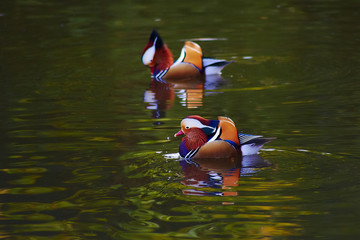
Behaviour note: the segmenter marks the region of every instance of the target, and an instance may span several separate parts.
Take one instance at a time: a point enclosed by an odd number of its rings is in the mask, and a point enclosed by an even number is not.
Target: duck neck
[[[172,54],[166,44],[164,44],[161,48],[157,50],[154,57],[155,63],[155,69],[158,71],[164,70],[170,67],[173,63],[174,62]]]

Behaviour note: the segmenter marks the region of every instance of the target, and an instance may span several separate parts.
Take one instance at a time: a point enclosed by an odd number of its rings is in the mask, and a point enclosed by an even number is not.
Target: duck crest
[[[210,120],[204,118],[198,115],[192,115],[185,117],[188,118],[195,119],[199,121],[204,125],[210,125]]]
[[[164,44],[162,39],[156,30],[153,30],[149,38],[148,42],[145,47],[142,53],[143,54],[144,54],[146,50],[153,46],[155,44],[155,46],[154,46],[156,49],[160,49]]]

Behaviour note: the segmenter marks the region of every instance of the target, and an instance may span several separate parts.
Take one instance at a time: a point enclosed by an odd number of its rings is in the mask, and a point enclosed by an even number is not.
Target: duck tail
[[[203,67],[205,75],[212,75],[221,74],[222,69],[234,61],[230,61],[222,60],[211,58],[203,57],[202,62],[203,60]]]
[[[265,138],[259,135],[254,135],[239,133],[241,134],[238,134],[241,147],[242,154],[243,156],[257,154],[260,149],[261,149],[263,145],[277,138]]]

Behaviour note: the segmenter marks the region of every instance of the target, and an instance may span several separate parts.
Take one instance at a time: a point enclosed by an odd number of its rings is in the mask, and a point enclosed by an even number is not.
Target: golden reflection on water
[[[245,166],[235,161],[189,163],[185,165],[173,160],[169,161],[149,147],[143,152],[139,151],[121,155],[115,163],[110,156],[97,156],[95,149],[113,149],[117,141],[116,137],[106,135],[97,135],[92,131],[85,129],[78,131],[70,131],[75,126],[57,117],[46,122],[38,122],[39,117],[36,113],[27,115],[22,113],[17,116],[21,121],[22,127],[9,132],[14,138],[12,145],[19,150],[8,159],[18,160],[8,168],[1,169],[2,173],[9,175],[7,186],[0,189],[1,196],[32,196],[45,199],[49,195],[67,196],[51,202],[9,202],[3,205],[3,220],[28,221],[19,225],[18,233],[42,231],[51,233],[73,231],[92,231],[91,236],[99,238],[102,234],[131,239],[145,237],[164,238],[175,237],[186,238],[243,237],[263,239],[285,236],[295,236],[302,231],[301,223],[294,220],[293,216],[312,213],[301,211],[295,206],[300,198],[284,192],[297,184],[280,180],[268,180],[253,175],[265,169],[275,171],[262,159],[242,159],[249,165]],[[163,88],[155,96],[166,96],[160,101],[156,102],[158,109],[166,111],[172,107],[176,97],[180,98],[179,93],[185,89],[186,95],[186,107],[190,108],[202,103],[204,92],[202,84],[192,89]],[[57,165],[65,168],[69,175],[51,186],[47,186],[40,180],[50,178],[48,168]],[[154,131],[146,125],[152,121],[139,118],[129,120],[133,129],[143,132]],[[136,142],[136,146],[157,146],[172,142],[168,139],[154,139],[142,138]],[[58,222],[62,212],[71,212],[70,217]],[[28,130],[28,126],[37,126],[38,130]],[[76,153],[85,150],[81,155],[69,154],[69,151]],[[26,140],[31,138],[38,139],[39,143]],[[69,190],[76,184],[80,185],[74,191]],[[59,154],[55,160],[52,155],[55,151]],[[163,117],[163,121],[173,121]],[[64,137],[66,141],[57,140]],[[136,123],[142,126],[136,128]],[[68,154],[62,156],[62,151]],[[91,121],[86,122],[92,126]]]
[[[32,133],[46,140],[39,145],[29,142],[13,144],[17,147],[24,147],[10,158],[18,160],[11,167],[2,169],[2,173],[14,176],[7,181],[7,187],[1,188],[0,193],[4,196],[33,196],[46,198],[48,194],[66,194],[67,197],[50,202],[10,202],[3,205],[3,220],[28,221],[28,223],[19,223],[17,233],[41,231],[51,233],[59,232],[90,231],[92,236],[100,238],[102,234],[122,239],[147,238],[169,238],[173,237],[186,238],[213,238],[217,237],[270,239],[282,236],[295,236],[302,231],[301,223],[293,219],[296,215],[309,214],[295,207],[300,198],[287,193],[287,189],[296,187],[295,183],[278,180],[268,181],[261,177],[253,176],[260,171],[277,171],[260,158],[250,159],[244,158],[241,165],[238,161],[208,162],[186,163],[186,166],[177,161],[164,159],[162,155],[149,150],[142,152],[129,152],[121,156],[114,162],[111,157],[93,155],[88,149],[103,147],[107,150],[106,143],[111,145],[117,139],[106,136],[98,136],[88,133],[80,134],[76,131],[73,136],[78,140],[71,142],[45,142],[52,136],[56,138],[64,135],[45,129]],[[57,182],[60,186],[45,186],[39,182],[50,170],[46,168],[57,164],[70,170],[67,177]],[[80,151],[86,148],[88,156],[73,154],[63,156],[59,154],[59,159],[52,159],[51,151],[65,151],[69,150]],[[137,146],[158,146],[172,141],[166,139],[137,141]],[[70,217],[60,221],[61,213],[71,211]],[[133,122],[148,124],[150,120],[137,119]],[[21,139],[22,130],[16,130],[16,140]],[[75,191],[69,191],[75,184],[79,184]],[[41,154],[36,150],[40,145],[43,150]],[[71,136],[70,131],[65,131],[66,135]],[[134,129],[143,131],[147,128]],[[59,234],[59,239],[64,236]],[[247,166],[242,166],[246,162]]]
[[[174,104],[176,95],[180,100],[180,104],[186,108],[191,109],[198,108],[203,106],[204,91],[213,90],[224,84],[225,80],[219,75],[210,76],[188,79],[177,79],[164,81],[164,80],[151,79],[150,89],[145,91],[144,96],[144,101],[146,104],[146,109],[151,110],[153,118],[165,118],[166,111],[170,110]]]
[[[330,4],[295,1],[277,5],[261,2],[246,4],[240,12],[234,8],[235,1],[219,4],[215,1],[195,9],[190,16],[186,10],[190,2],[179,1],[177,6],[170,5],[169,18],[161,1],[146,5],[131,4],[127,1],[105,1],[100,10],[98,3],[50,1],[44,5],[41,1],[4,1],[5,6],[0,14],[3,23],[4,63],[1,74],[2,84],[2,129],[4,133],[0,172],[2,179],[0,189],[0,238],[19,239],[239,239],[347,238],[352,239],[359,235],[356,216],[358,193],[358,158],[350,153],[358,151],[358,106],[357,102],[358,58],[358,14],[347,14],[352,9],[348,2],[335,1]],[[181,163],[177,160],[164,158],[163,154],[171,154],[177,147],[168,135],[180,118],[196,112],[217,116],[221,108],[222,113],[240,120],[244,127],[276,133],[280,140],[278,144],[292,149],[279,152],[267,152],[271,160],[276,159],[280,167],[252,164],[246,166],[233,163],[216,166],[205,163]],[[155,22],[174,42],[185,34],[198,34],[197,40],[211,41],[207,53],[238,60],[224,71],[233,77],[226,87],[221,87],[226,81],[220,77],[201,79],[193,84],[180,81],[164,83],[152,81],[142,100],[141,96],[149,79],[145,79],[138,59],[143,33]],[[164,127],[152,125],[153,119],[146,119],[150,111],[153,118],[161,118]],[[344,153],[342,159],[328,153],[329,149]],[[159,8],[164,13],[162,18],[150,19]],[[213,32],[217,25],[221,26],[221,31]],[[220,13],[214,21],[213,12]],[[336,197],[340,192],[347,197]],[[308,146],[319,151],[307,150]],[[345,42],[340,50],[336,47]]]
[[[168,163],[172,165],[176,163],[181,165],[182,176],[180,177],[175,173],[160,170],[163,178],[170,179],[166,182],[157,179],[156,166],[152,165],[152,170],[148,169],[149,163],[138,167],[134,161],[134,167],[128,170],[128,175],[139,177],[140,171],[146,176],[153,176],[153,181],[144,187],[133,188],[127,200],[134,205],[135,209],[130,207],[127,212],[132,220],[120,223],[121,230],[116,232],[115,236],[127,239],[147,237],[160,238],[174,237],[187,238],[212,238],[216,237],[227,238],[271,239],[282,236],[298,236],[303,229],[302,224],[293,217],[307,214],[297,208],[298,197],[284,193],[292,188],[296,188],[296,183],[287,182],[283,180],[273,180],[269,181],[261,177],[254,176],[259,170],[276,171],[269,163],[259,157],[246,161],[247,166],[243,166],[235,161],[223,161],[223,165],[217,161],[212,164],[208,162],[181,162],[173,161]],[[182,223],[181,227],[173,231],[161,232],[165,221],[172,226],[176,223]],[[182,194],[178,194],[176,190],[181,190]],[[262,168],[257,168],[256,164]]]
[[[197,89],[187,89],[183,91],[178,91],[177,94],[182,100],[180,102],[182,105],[190,109],[191,108],[197,108],[202,106],[203,104],[203,89],[201,88]]]

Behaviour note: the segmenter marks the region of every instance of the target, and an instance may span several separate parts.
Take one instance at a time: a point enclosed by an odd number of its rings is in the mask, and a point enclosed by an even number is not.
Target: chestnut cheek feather
[[[187,149],[192,150],[199,148],[204,145],[207,141],[207,137],[205,133],[200,129],[194,128],[183,138],[184,143]]]

